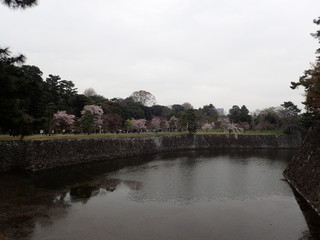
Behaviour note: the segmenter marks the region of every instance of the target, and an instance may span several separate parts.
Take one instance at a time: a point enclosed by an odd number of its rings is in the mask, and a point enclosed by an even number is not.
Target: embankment
[[[301,147],[299,151],[292,160],[284,172],[284,175],[293,188],[295,188],[320,215],[320,124],[318,124],[309,129],[309,131],[306,137],[303,142]]]
[[[236,139],[234,135],[171,135],[169,136],[143,137],[137,138],[107,138],[99,139],[95,138],[89,139],[63,140],[29,141],[0,141],[0,171],[3,171],[17,168],[35,171],[65,166],[104,160],[136,156],[153,153],[178,151],[185,150],[234,149],[265,148],[298,148],[300,145],[300,138],[286,135],[240,135]]]

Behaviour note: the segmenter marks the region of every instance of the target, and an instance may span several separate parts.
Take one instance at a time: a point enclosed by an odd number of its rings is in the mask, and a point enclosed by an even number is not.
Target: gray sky
[[[234,105],[245,105],[251,111],[281,104],[285,101],[291,101],[303,108],[300,103],[303,99],[302,91],[290,90],[290,82],[297,80],[315,59],[315,51],[318,46],[318,42],[309,35],[318,29],[311,21],[320,16],[320,0],[312,0],[159,0],[39,0],[39,6],[23,11],[11,10],[0,4],[1,38],[0,47],[9,47],[13,53],[22,53],[27,56],[27,64],[38,66],[44,73],[44,79],[50,74],[60,75],[62,79],[70,80],[74,82],[80,93],[91,86],[97,93],[109,98],[118,97],[125,98],[137,90],[146,90],[152,93],[160,105],[169,105],[189,102],[196,108],[211,103],[217,107],[223,107],[226,111]]]

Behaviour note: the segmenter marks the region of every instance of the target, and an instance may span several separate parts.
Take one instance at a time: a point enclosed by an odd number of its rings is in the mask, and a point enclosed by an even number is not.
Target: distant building
[[[219,115],[224,115],[224,108],[216,108],[217,111]]]

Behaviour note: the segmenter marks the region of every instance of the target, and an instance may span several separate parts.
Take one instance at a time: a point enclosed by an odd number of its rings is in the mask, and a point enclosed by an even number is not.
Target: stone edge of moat
[[[95,138],[55,140],[47,140],[43,141],[39,140],[25,141],[0,141],[0,172],[15,169],[22,169],[36,171],[72,165],[81,164],[118,158],[125,158],[154,153],[190,150],[230,149],[258,149],[271,149],[300,148],[301,140],[299,137],[290,135],[239,135],[236,137],[233,135],[166,135],[162,136],[137,138]]]
[[[286,179],[291,186],[304,198],[315,211],[320,215],[320,124],[317,124],[311,127],[298,152],[290,162],[285,170],[283,174]]]

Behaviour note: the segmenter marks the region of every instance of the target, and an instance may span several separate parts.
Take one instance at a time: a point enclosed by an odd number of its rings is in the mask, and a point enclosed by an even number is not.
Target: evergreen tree
[[[312,116],[313,119],[320,120],[320,48],[318,48],[316,52],[318,55],[314,64],[312,64],[311,68],[305,71],[303,76],[301,76],[298,82],[291,82],[291,88],[294,89],[300,86],[304,87],[305,89],[305,97],[306,95],[305,101],[302,103],[305,104],[308,116],[308,117]],[[315,33],[311,35],[317,39],[319,39],[318,40],[320,44],[320,30],[319,30]],[[314,20],[314,24],[320,25],[320,16],[319,18]]]
[[[181,115],[180,121],[180,125],[187,129],[190,134],[196,133],[197,128],[196,115],[195,110],[193,109],[187,109],[189,110],[185,110]]]
[[[23,9],[28,7],[32,7],[36,5],[37,5],[38,1],[36,0],[1,0],[2,3],[11,8],[21,8]]]

